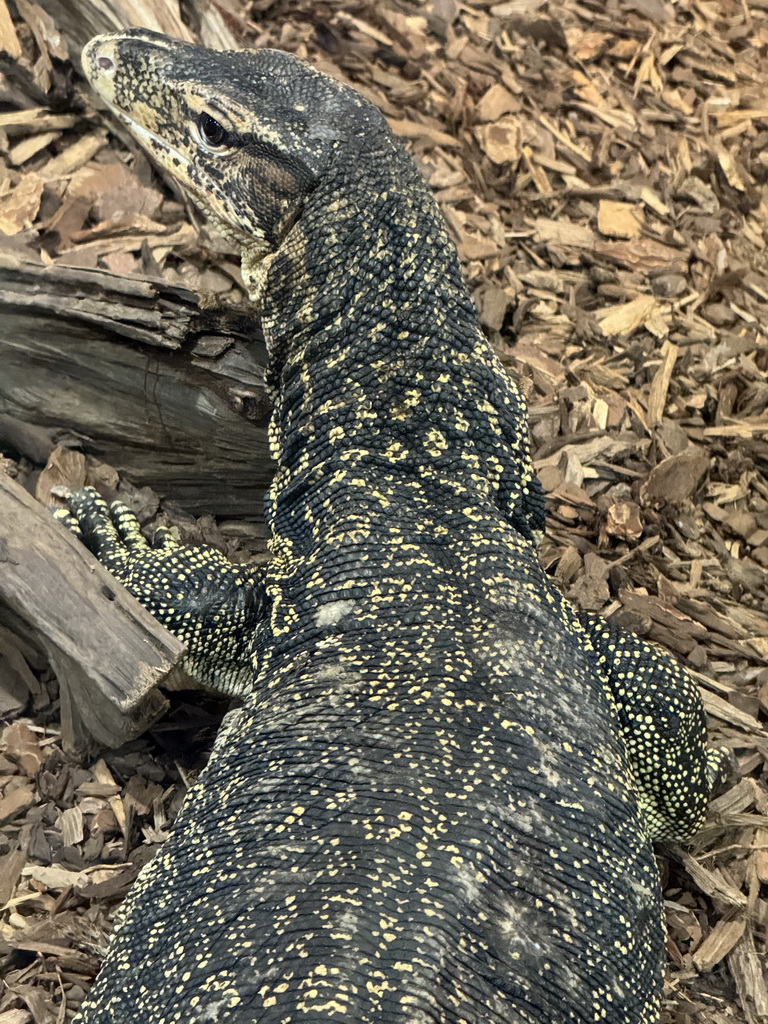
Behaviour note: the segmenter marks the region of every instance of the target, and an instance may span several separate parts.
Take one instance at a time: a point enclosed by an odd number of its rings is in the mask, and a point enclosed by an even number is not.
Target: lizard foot
[[[91,487],[75,491],[68,499],[69,509],[55,510],[54,517],[81,539],[109,571],[168,629],[188,646],[183,666],[192,684],[229,695],[241,695],[248,690],[251,678],[250,648],[253,632],[263,613],[265,603],[263,575],[256,567],[234,564],[212,546],[181,546],[166,528],[157,529],[152,544],[144,537],[135,514],[119,500],[110,505]]]

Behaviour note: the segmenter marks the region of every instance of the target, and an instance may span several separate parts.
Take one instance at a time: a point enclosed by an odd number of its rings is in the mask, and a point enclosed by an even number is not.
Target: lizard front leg
[[[108,505],[94,489],[86,488],[73,493],[68,500],[69,508],[55,511],[54,516],[76,534],[142,605],[187,646],[187,652],[180,666],[189,678],[189,684],[233,697],[242,697],[251,689],[252,671],[249,651],[254,630],[264,613],[266,601],[262,572],[251,566],[234,564],[212,546],[180,546],[165,528],[157,531],[152,545],[146,540],[132,511],[119,501]]]

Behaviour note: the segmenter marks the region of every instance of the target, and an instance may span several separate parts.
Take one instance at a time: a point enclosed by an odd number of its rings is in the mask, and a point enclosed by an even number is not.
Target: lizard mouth
[[[197,183],[192,172],[193,164],[187,155],[149,128],[134,119],[102,94],[100,94],[104,102],[117,119],[125,125],[134,137],[159,165],[171,173],[179,186],[203,208],[210,208],[210,194],[202,184]]]
[[[98,36],[87,44],[82,55],[84,71],[92,87],[115,117],[127,127],[136,140],[196,198],[204,198],[203,189],[195,183],[190,156],[126,111],[115,99],[115,81],[120,69],[120,62],[116,52],[116,44],[122,37],[117,33],[113,35]]]
[[[137,140],[148,150],[160,160],[160,154],[165,158],[160,161],[165,164],[169,158],[175,161],[179,161],[182,166],[189,166],[189,161],[182,153],[150,129],[136,121],[114,104],[105,99],[109,108],[116,117],[126,125]]]

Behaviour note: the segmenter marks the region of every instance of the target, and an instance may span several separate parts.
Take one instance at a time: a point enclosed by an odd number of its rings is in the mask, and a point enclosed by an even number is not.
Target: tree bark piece
[[[158,281],[115,275],[106,271],[44,266],[0,253],[0,441],[38,462],[45,462],[57,443],[82,444],[84,450],[110,464],[137,486],[147,485],[192,513],[255,519],[263,517],[263,496],[273,472],[265,427],[270,407],[264,388],[265,345],[251,314],[235,309],[202,311],[193,292]]]
[[[61,686],[63,743],[70,751],[81,753],[94,744],[117,746],[141,733],[165,711],[168,701],[154,688],[165,679],[171,686],[182,672],[176,665],[184,650],[183,645],[151,616],[66,529],[10,477],[0,473],[0,610],[38,646],[43,646],[57,674]]]

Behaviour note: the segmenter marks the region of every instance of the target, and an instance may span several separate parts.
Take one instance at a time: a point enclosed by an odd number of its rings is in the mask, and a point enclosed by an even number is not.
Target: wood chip
[[[0,200],[0,232],[6,235],[13,235],[31,227],[38,213],[44,187],[44,181],[37,174],[31,173],[24,177],[14,191]]]
[[[628,239],[638,237],[641,233],[643,224],[642,209],[634,204],[607,200],[601,200],[598,209],[598,230],[605,236]]]
[[[642,534],[643,527],[639,508],[636,503],[628,501],[620,501],[611,505],[606,513],[605,530],[606,534],[624,540],[637,540]]]
[[[677,852],[680,859],[691,876],[701,890],[715,899],[735,908],[747,908],[747,897],[734,886],[723,878],[719,871],[707,869],[696,861],[690,854],[678,847]]]
[[[757,950],[752,933],[747,930],[729,957],[729,963],[749,1024],[761,1024],[768,1019],[768,989],[765,984],[764,967],[764,956]]]
[[[663,416],[670,382],[679,350],[677,346],[666,341],[662,347],[662,362],[653,379],[649,395],[648,406],[648,424],[652,427],[661,423]]]
[[[25,785],[6,789],[0,801],[0,824],[10,821],[26,811],[35,801],[35,795],[32,788]]]
[[[0,858],[0,912],[4,909],[10,899],[27,859],[26,851],[20,850],[14,850]]]
[[[12,20],[7,5],[6,0],[0,0],[0,50],[5,51],[11,59],[16,60],[22,55],[22,49]]]
[[[62,837],[62,841],[65,846],[73,846],[83,841],[84,837],[84,817],[81,808],[76,806],[66,809],[61,815],[58,823]]]
[[[691,447],[680,453],[664,459],[653,468],[641,488],[641,497],[643,502],[651,504],[672,504],[679,503],[690,497],[700,485],[709,466],[709,457],[704,450]]]
[[[594,234],[589,226],[565,221],[552,220],[547,218],[536,218],[534,225],[537,240],[558,245],[587,249],[591,248],[594,243]]]
[[[10,1009],[0,1013],[0,1024],[30,1024],[33,1020],[32,1016],[27,1010],[21,1009]]]
[[[8,156],[9,163],[14,167],[23,165],[34,158],[53,142],[59,139],[62,134],[58,131],[48,131],[37,134],[29,135],[10,149]]]
[[[51,454],[44,469],[38,479],[34,495],[40,503],[49,507],[63,507],[64,503],[53,494],[56,489],[72,492],[85,486],[87,477],[86,460],[82,452],[58,445]]]
[[[520,125],[516,119],[511,117],[505,117],[492,124],[483,125],[475,129],[475,134],[484,152],[496,164],[512,163],[517,164],[521,155]]]
[[[699,971],[710,971],[729,954],[742,937],[746,928],[746,920],[743,915],[733,919],[721,919],[706,939],[694,952],[692,956],[693,962]]]
[[[6,754],[18,764],[24,775],[34,779],[41,767],[45,756],[41,750],[37,740],[37,735],[23,722],[14,722],[3,731],[3,742]]]
[[[753,716],[728,703],[716,694],[704,691],[702,695],[705,709],[708,715],[716,717],[738,728],[746,730],[758,736],[762,730],[760,722]]]
[[[83,872],[70,870],[57,865],[53,866],[46,866],[29,864],[22,870],[22,875],[41,883],[47,889],[58,891],[85,884],[88,876]]]
[[[494,83],[484,94],[479,101],[475,109],[475,115],[480,122],[498,122],[504,115],[519,112],[522,105],[520,99],[512,94],[500,83]]]
[[[83,137],[63,151],[60,155],[48,162],[45,168],[45,180],[50,181],[66,176],[88,163],[106,144],[106,134],[101,131]]]
[[[458,140],[452,136],[434,126],[406,119],[388,118],[390,126],[396,135],[408,139],[424,139],[435,145],[450,147],[458,146]]]
[[[603,332],[607,336],[628,335],[644,324],[659,310],[658,304],[652,296],[641,295],[629,302],[597,311],[596,316]]]

